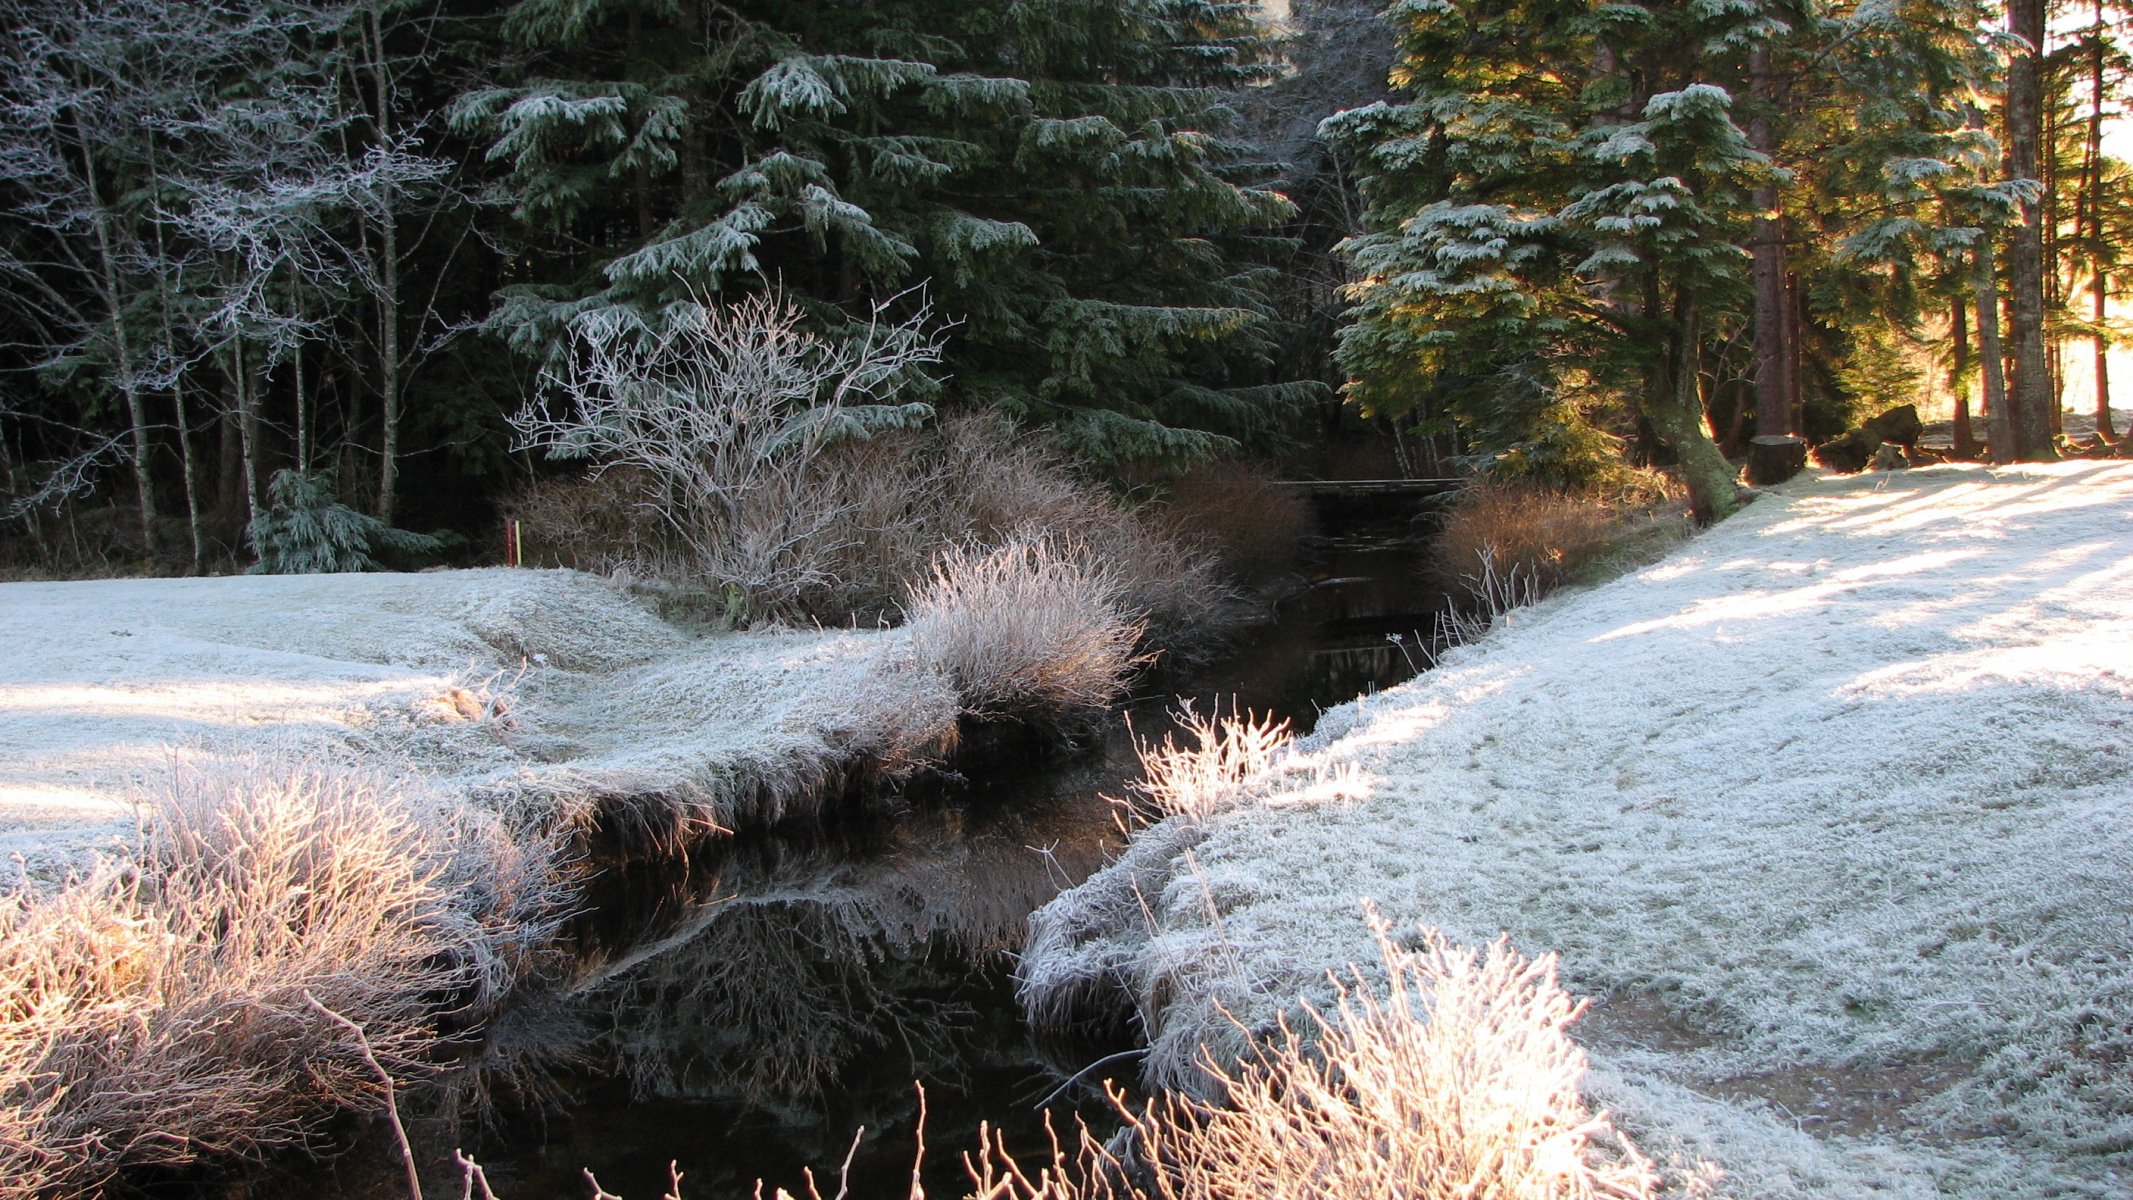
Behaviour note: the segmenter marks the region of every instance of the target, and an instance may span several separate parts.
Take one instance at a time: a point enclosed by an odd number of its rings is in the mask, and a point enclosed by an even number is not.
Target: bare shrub
[[[603,574],[622,572],[655,576],[671,573],[676,553],[673,536],[658,513],[656,492],[648,476],[639,468],[617,467],[590,477],[541,479],[519,487],[501,503],[504,517],[519,521],[523,560],[529,566],[566,567]]]
[[[1180,815],[1203,818],[1231,802],[1250,781],[1264,773],[1293,739],[1288,721],[1242,714],[1201,716],[1187,703],[1176,715],[1177,723],[1191,741],[1182,744],[1173,733],[1166,733],[1160,743],[1139,740],[1136,749],[1144,778],[1128,785],[1130,807],[1149,817]]]
[[[1522,579],[1543,595],[1597,561],[1608,550],[1617,520],[1615,507],[1587,494],[1527,484],[1482,483],[1469,488],[1445,517],[1432,553],[1439,573],[1479,601],[1483,577],[1491,571],[1496,579]]]
[[[1201,540],[1213,550],[1224,572],[1245,583],[1261,583],[1292,567],[1313,524],[1307,501],[1249,464],[1226,461],[1206,464],[1177,479],[1159,516],[1161,526],[1178,538]]]
[[[881,314],[856,338],[839,341],[802,329],[800,310],[779,296],[758,296],[729,307],[680,302],[648,322],[613,308],[580,317],[571,327],[572,345],[542,382],[566,404],[560,413],[529,404],[511,419],[523,445],[544,449],[552,458],[590,458],[603,470],[626,465],[642,471],[649,481],[652,507],[686,550],[691,571],[715,589],[733,589],[761,614],[798,615],[804,596],[833,579],[821,550],[846,511],[811,468],[832,445],[887,429],[912,427],[932,415],[929,405],[886,402],[912,369],[938,361],[941,344],[925,333],[930,307],[893,323]]]
[[[936,557],[932,579],[909,599],[905,609],[918,665],[951,680],[965,709],[980,717],[1012,716],[1040,723],[1057,723],[1106,705],[1122,691],[1126,676],[1140,660],[1134,650],[1144,626],[1122,606],[1122,590],[1112,574],[1090,564],[1086,555],[1061,550],[1051,537],[1019,532],[997,547],[967,544],[953,545]]]
[[[462,843],[454,822],[356,775],[253,764],[217,771],[183,771],[154,804],[152,829],[140,849],[51,894],[19,891],[0,905],[0,1198],[91,1194],[121,1169],[255,1156],[303,1142],[313,1122],[337,1109],[373,1107],[382,1089],[371,1059],[401,1080],[427,1074],[440,996],[480,1006],[526,969],[560,911],[545,846],[523,844],[478,821]]]

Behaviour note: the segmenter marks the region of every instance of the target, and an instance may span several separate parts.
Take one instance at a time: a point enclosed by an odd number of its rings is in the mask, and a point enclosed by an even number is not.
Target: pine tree
[[[997,6],[922,0],[876,6],[592,4],[577,0],[523,0],[506,19],[509,33],[534,55],[523,77],[465,95],[454,113],[459,129],[487,139],[528,233],[571,233],[583,249],[563,259],[527,263],[547,279],[506,290],[491,324],[524,351],[545,354],[574,317],[619,304],[650,315],[683,298],[743,293],[777,282],[832,330],[917,284],[951,320],[948,395],[1049,425],[1071,449],[1097,460],[1198,456],[1263,430],[1303,389],[1266,381],[1266,282],[1254,242],[1290,211],[1284,198],[1245,180],[1243,149],[1225,139],[1224,92],[1270,69],[1251,5],[1200,0],[1144,0]]]
[[[1795,4],[1618,6],[1582,2],[1410,0],[1395,7],[1404,58],[1395,78],[1413,99],[1345,113],[1327,124],[1364,173],[1373,226],[1350,244],[1358,270],[1356,321],[1343,346],[1351,396],[1370,409],[1398,414],[1443,408],[1500,468],[1589,477],[1608,459],[1594,424],[1624,407],[1680,457],[1700,511],[1717,514],[1732,503],[1731,476],[1705,426],[1718,392],[1735,397],[1724,437],[1742,438],[1751,404],[1764,431],[1793,429],[1800,405],[1835,404],[1839,432],[1859,401],[1887,404],[1889,347],[1916,336],[1921,315],[1946,303],[1928,287],[1955,274],[1951,260],[1982,236],[1974,208],[1958,212],[1951,193],[1975,190],[1985,140],[1966,128],[1964,105],[1986,82],[1989,60],[1977,7],[1966,0],[1926,0],[1835,9]]]
[[[1510,453],[1505,465],[1560,475],[1591,475],[1606,457],[1585,414],[1610,397],[1623,397],[1680,459],[1700,515],[1713,518],[1734,505],[1733,473],[1708,436],[1700,397],[1701,335],[1715,310],[1744,310],[1742,255],[1749,195],[1768,168],[1734,120],[1731,93],[1704,81],[1710,48],[1744,36],[1754,15],[1737,8],[1636,8],[1524,0],[1406,0],[1392,9],[1405,55],[1394,79],[1414,99],[1356,110],[1329,121],[1329,130],[1361,166],[1372,228],[1349,246],[1359,272],[1355,321],[1342,346],[1352,397],[1371,410],[1398,414],[1443,401],[1483,447]]]

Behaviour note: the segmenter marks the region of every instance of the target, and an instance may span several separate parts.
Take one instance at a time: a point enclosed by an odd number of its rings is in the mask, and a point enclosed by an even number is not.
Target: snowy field
[[[1265,1028],[1300,995],[1327,999],[1326,971],[1375,958],[1362,912],[1368,898],[1399,928],[1428,923],[1469,944],[1506,932],[1526,953],[1560,952],[1565,984],[1596,1004],[1572,1030],[1591,1050],[1590,1094],[1664,1166],[1672,1194],[1751,1197],[2133,1196],[2133,464],[2078,462],[1992,470],[1969,466],[1795,481],[1644,572],[1528,610],[1415,683],[1328,713],[1317,736],[1237,805],[1197,825],[1157,825],[1118,863],[1040,913],[1022,979],[1039,1017],[1130,996],[1151,1039],[1150,1075],[1190,1083],[1201,1042],[1235,1049],[1241,1027]]]
[[[732,824],[769,818],[851,764],[921,745],[951,727],[957,710],[947,685],[904,667],[900,633],[851,631],[706,634],[679,629],[598,578],[566,571],[492,569],[425,573],[0,584],[0,877],[23,869],[48,879],[95,845],[133,836],[136,790],[180,762],[294,754],[411,777],[538,823],[582,821],[590,806],[615,799],[657,801],[651,820]]]

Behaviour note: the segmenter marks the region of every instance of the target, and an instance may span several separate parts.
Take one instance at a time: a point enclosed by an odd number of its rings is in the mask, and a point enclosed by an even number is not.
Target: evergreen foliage
[[[268,504],[248,530],[248,539],[259,560],[249,571],[258,574],[305,574],[387,570],[386,561],[435,554],[444,548],[440,538],[390,527],[381,520],[337,502],[330,476],[316,476],[293,470],[277,471],[268,487]]]
[[[1804,10],[1782,3],[1638,6],[1523,0],[1404,0],[1392,7],[1403,55],[1394,80],[1408,98],[1340,113],[1324,130],[1362,171],[1368,226],[1347,245],[1357,270],[1354,319],[1340,346],[1351,398],[1373,412],[1454,423],[1477,452],[1509,468],[1577,482],[1616,461],[1594,424],[1626,429],[1632,416],[1707,483],[1705,506],[1726,504],[1707,425],[1714,390],[1743,371],[1738,352],[1756,300],[1747,283],[1760,188],[1794,215],[1794,263],[1821,324],[1824,379],[1879,378],[1867,362],[1897,333],[1915,331],[1943,256],[1985,234],[1953,198],[2009,189],[1980,168],[1989,145],[1962,108],[1985,87],[1991,60],[1976,8],[1962,2]],[[1751,143],[1752,122],[1778,127],[1763,150]]]
[[[530,258],[539,280],[506,288],[490,324],[522,351],[545,356],[578,315],[615,305],[654,315],[683,295],[755,290],[769,279],[808,304],[824,329],[849,328],[872,304],[928,279],[939,311],[958,323],[948,350],[949,396],[1052,427],[1065,446],[1096,461],[1200,456],[1266,432],[1309,389],[1270,381],[1265,232],[1290,212],[1286,199],[1247,180],[1244,148],[1227,139],[1226,90],[1263,78],[1272,67],[1251,5],[1192,0],[993,6],[926,0],[875,6],[581,4],[573,0],[522,0],[505,27],[533,56],[521,78],[466,93],[453,112],[457,129],[487,140],[530,241],[574,234],[589,252]]]

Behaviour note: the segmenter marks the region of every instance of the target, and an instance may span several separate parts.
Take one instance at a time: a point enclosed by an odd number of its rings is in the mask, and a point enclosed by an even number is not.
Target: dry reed
[[[1081,1129],[1071,1156],[1055,1142],[1051,1161],[1030,1172],[994,1138],[971,1164],[975,1200],[1234,1200],[1241,1197],[1326,1200],[1379,1196],[1456,1200],[1485,1196],[1537,1200],[1645,1200],[1658,1185],[1649,1163],[1602,1115],[1588,1111],[1579,1092],[1586,1059],[1565,1031],[1584,1009],[1557,986],[1553,955],[1526,961],[1499,938],[1484,951],[1455,947],[1434,930],[1422,930],[1417,948],[1403,946],[1380,923],[1374,928],[1385,976],[1382,986],[1358,967],[1329,1013],[1306,1006],[1304,1032],[1284,1023],[1273,1041],[1234,1069],[1207,1062],[1217,1093],[1211,1101],[1171,1093],[1136,1111],[1114,1098],[1129,1132],[1130,1158]]]
[[[950,680],[964,709],[980,718],[1011,717],[1048,725],[1068,721],[1105,706],[1123,690],[1125,677],[1141,660],[1134,651],[1144,625],[1123,608],[1121,587],[1111,574],[1045,536],[1018,532],[996,547],[957,544],[936,557],[933,578],[907,602],[906,613],[917,665]]]
[[[1445,518],[1433,547],[1433,557],[1440,574],[1475,600],[1485,602],[1492,598],[1482,594],[1485,579],[1521,579],[1538,594],[1545,594],[1591,566],[1609,550],[1619,522],[1615,509],[1605,501],[1579,493],[1531,485],[1485,483],[1469,488]]]
[[[558,909],[545,846],[526,845],[496,829],[433,812],[359,775],[255,763],[182,771],[153,805],[151,826],[140,848],[51,893],[21,891],[0,902],[0,1200],[92,1195],[125,1169],[255,1157],[305,1141],[318,1119],[340,1109],[373,1107],[382,1091],[374,1063],[402,1081],[429,1074],[440,997],[475,1006],[489,1001],[545,942]]]
[[[1128,785],[1128,808],[1151,819],[1174,815],[1200,819],[1236,800],[1249,782],[1262,775],[1293,740],[1288,721],[1235,713],[1228,717],[1197,714],[1188,701],[1174,717],[1189,741],[1181,743],[1174,733],[1166,733],[1160,743],[1143,740],[1135,746],[1144,777]]]

